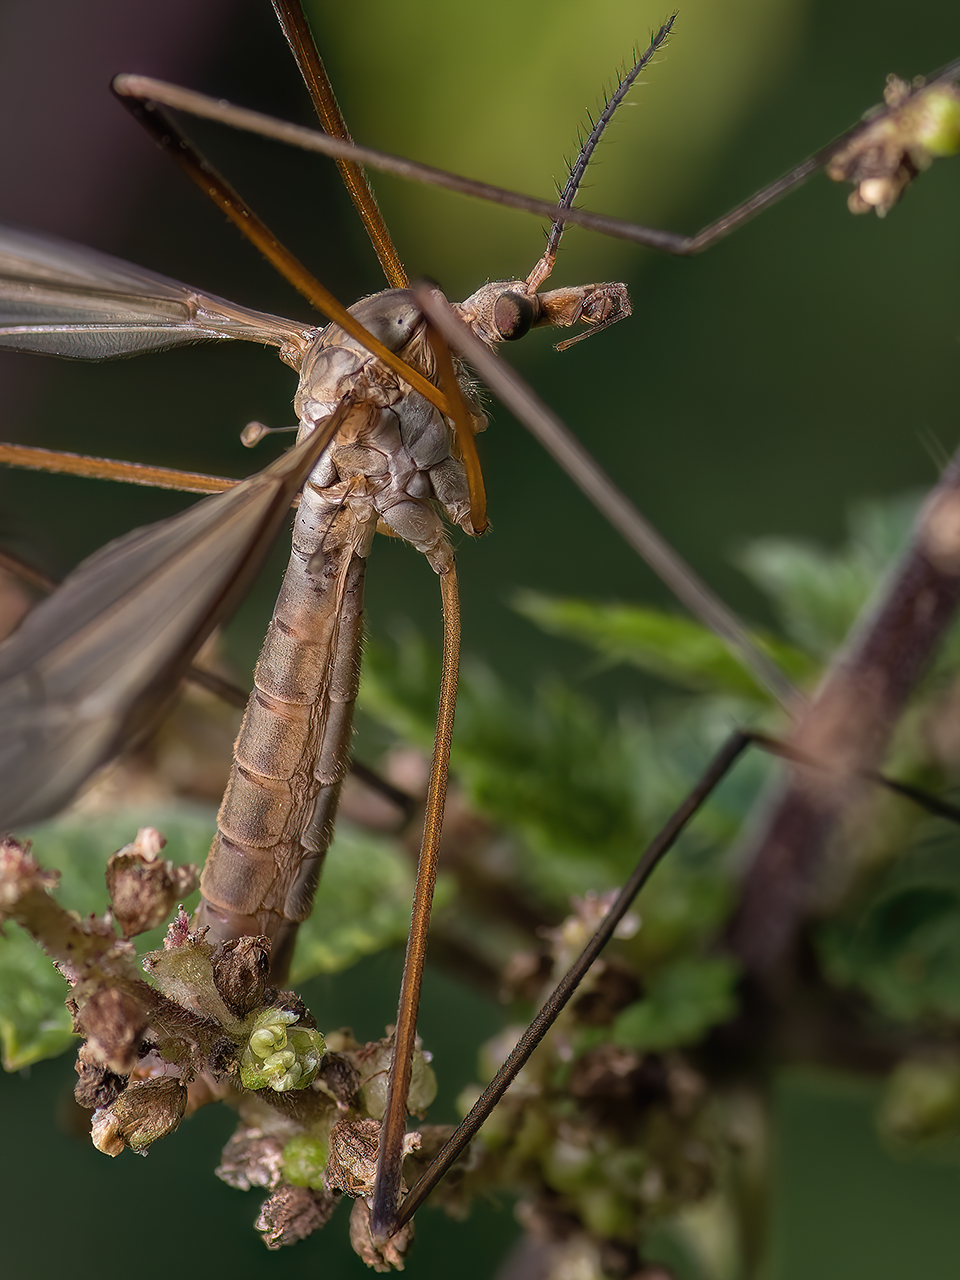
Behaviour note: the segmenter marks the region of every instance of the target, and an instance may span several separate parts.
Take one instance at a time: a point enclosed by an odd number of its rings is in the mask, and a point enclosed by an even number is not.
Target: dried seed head
[[[60,873],[43,871],[31,853],[29,844],[22,844],[9,836],[0,843],[0,921],[7,917],[16,918],[17,909],[23,899],[33,893],[46,893],[57,887]]]
[[[320,1086],[337,1104],[342,1109],[355,1105],[356,1097],[360,1087],[360,1073],[354,1062],[344,1054],[327,1051],[319,1067],[317,1078]]]
[[[325,1181],[328,1190],[340,1190],[356,1198],[372,1194],[375,1181],[381,1127],[379,1121],[367,1118],[355,1118],[339,1121],[330,1131],[330,1150]],[[404,1157],[420,1148],[420,1134],[414,1132],[405,1134],[402,1151]]]
[[[353,1249],[364,1263],[378,1273],[404,1269],[405,1256],[413,1239],[413,1223],[409,1222],[386,1241],[382,1243],[375,1242],[370,1231],[370,1210],[365,1200],[357,1199],[354,1204],[350,1221],[350,1239]]]
[[[325,1192],[316,1192],[305,1187],[282,1186],[264,1202],[255,1224],[256,1229],[260,1232],[268,1249],[275,1250],[285,1245],[294,1244],[325,1225],[336,1207],[339,1197]]]
[[[263,936],[247,936],[220,942],[212,956],[213,978],[217,990],[226,1005],[240,1020],[264,1004],[268,981],[270,957],[270,940]]]
[[[833,180],[850,182],[856,188],[847,201],[852,213],[864,213],[873,210],[882,218],[898,202],[908,185],[938,157],[953,155],[960,149],[960,93],[955,86],[931,85],[914,88],[891,76],[885,94],[887,110],[881,109],[843,146],[834,153],[826,167],[827,174]]]
[[[175,866],[171,861],[160,859],[160,852],[165,841],[152,827],[139,830],[135,843],[124,847],[109,859],[106,872],[106,882],[114,916],[125,938],[130,938],[160,925],[169,915],[175,903],[194,890],[199,882],[199,869],[194,866]]]
[[[357,1118],[341,1121],[332,1128],[330,1136],[330,1150],[325,1181],[328,1190],[339,1190],[356,1197],[370,1194],[374,1186],[379,1148],[380,1124],[378,1120]]]
[[[241,1190],[248,1190],[252,1187],[272,1189],[280,1184],[283,1168],[283,1143],[279,1138],[266,1134],[260,1129],[241,1125],[227,1143],[222,1152],[221,1163],[215,1171],[217,1176],[227,1184]]]
[[[148,1023],[148,1016],[135,997],[117,988],[102,988],[93,992],[76,1016],[76,1021],[81,1032],[85,1037],[90,1058],[103,1064],[119,1075],[129,1075],[138,1060],[141,1040]]]
[[[167,1076],[131,1084],[108,1109],[95,1111],[91,1126],[91,1135],[95,1146],[107,1155],[115,1156],[126,1147],[139,1154],[145,1154],[153,1143],[176,1129],[184,1115],[187,1101],[187,1091],[181,1079]]]
[[[74,1089],[74,1097],[79,1106],[89,1109],[103,1109],[109,1107],[127,1086],[128,1078],[127,1074],[117,1074],[95,1057],[89,1047],[84,1042],[79,1049],[75,1069],[79,1078]]]

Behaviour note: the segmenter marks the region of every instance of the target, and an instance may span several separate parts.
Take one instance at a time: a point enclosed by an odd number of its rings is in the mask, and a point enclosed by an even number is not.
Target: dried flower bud
[[[106,882],[114,916],[125,938],[130,938],[162,924],[177,901],[187,896],[199,884],[199,869],[194,866],[176,866],[170,861],[160,859],[160,852],[165,842],[158,832],[150,827],[139,831],[135,842],[123,848],[109,859],[106,872]]]
[[[370,1231],[370,1210],[367,1202],[359,1198],[354,1204],[350,1221],[350,1239],[352,1247],[360,1259],[374,1271],[380,1273],[404,1269],[404,1257],[413,1239],[413,1223],[409,1222],[385,1242],[375,1242]]]
[[[640,981],[634,971],[614,958],[601,961],[593,966],[591,988],[572,1002],[571,1010],[578,1022],[584,1025],[597,1027],[609,1025],[618,1013],[641,997],[642,991]]]
[[[93,992],[76,1016],[77,1024],[86,1039],[90,1055],[120,1075],[129,1075],[138,1061],[140,1044],[149,1017],[135,997],[117,988],[102,988]]]
[[[75,1066],[76,1073],[79,1077],[74,1089],[74,1097],[79,1106],[92,1110],[108,1108],[127,1086],[128,1078],[127,1074],[118,1074],[96,1059],[88,1045],[84,1044],[79,1049]]]
[[[212,957],[213,977],[216,988],[227,1007],[240,1019],[264,1004],[268,981],[270,958],[270,940],[262,936],[247,936],[220,942]]]
[[[354,1197],[371,1195],[375,1183],[381,1125],[378,1120],[359,1118],[338,1121],[330,1133],[330,1151],[325,1182],[328,1189],[342,1191]],[[402,1158],[420,1148],[420,1133],[406,1133],[403,1141]]]
[[[315,1029],[298,1025],[298,1016],[295,1010],[273,1008],[265,1011],[256,1019],[241,1057],[240,1078],[245,1088],[253,1090],[267,1088],[280,1092],[304,1088],[312,1082],[325,1049],[323,1038]]]
[[[121,1133],[120,1127],[110,1109],[95,1110],[91,1122],[91,1139],[95,1147],[104,1154],[115,1157],[121,1153],[126,1145]]]
[[[960,94],[955,86],[934,85],[915,88],[891,76],[884,95],[888,110],[879,109],[830,159],[825,171],[832,180],[850,182],[856,188],[847,201],[852,213],[863,213],[875,210],[882,218],[898,202],[907,186],[938,157],[953,155],[960,149]]]
[[[59,872],[44,872],[31,853],[29,844],[22,844],[9,836],[0,843],[0,920],[9,915],[15,919],[22,899],[34,893],[46,893],[56,888],[59,881]]]
[[[355,1104],[357,1094],[360,1087],[360,1073],[354,1062],[346,1054],[330,1052],[329,1048],[320,1065],[317,1078],[321,1087],[337,1104],[343,1110]]]
[[[163,949],[170,951],[189,944],[204,936],[207,931],[206,927],[199,930],[194,934],[190,930],[190,919],[181,903],[178,909],[176,915],[169,925],[163,943]]]
[[[216,1170],[216,1176],[229,1185],[241,1190],[249,1190],[252,1186],[273,1189],[280,1184],[284,1163],[284,1150],[282,1140],[266,1134],[260,1129],[241,1125],[226,1144],[222,1152],[221,1163]]]
[[[608,1043],[596,1046],[576,1059],[571,1070],[568,1088],[571,1095],[583,1104],[598,1105],[619,1109],[622,1116],[626,1103],[662,1100],[666,1094],[665,1072],[659,1059],[652,1059],[656,1071],[651,1072],[643,1055],[638,1051]],[[649,1090],[641,1087],[648,1082],[645,1078],[655,1074],[659,1079],[660,1089],[651,1096]]]
[[[275,1250],[305,1238],[326,1224],[338,1203],[338,1197],[328,1193],[313,1191],[305,1187],[282,1186],[264,1202],[255,1224],[256,1229],[260,1232],[268,1249]]]
[[[238,1065],[238,1045],[234,1039],[225,1035],[214,1041],[207,1054],[207,1069],[215,1080],[219,1081],[225,1076],[235,1071]]]
[[[300,996],[291,991],[274,991],[269,1003],[286,1013],[293,1013],[299,1025],[313,1029],[317,1029],[316,1020]]]
[[[95,1146],[107,1155],[115,1156],[126,1147],[139,1154],[145,1154],[153,1143],[176,1129],[184,1115],[187,1099],[187,1089],[179,1078],[167,1076],[131,1084],[108,1109],[95,1111],[91,1126],[91,1135]]]
[[[332,1129],[330,1135],[330,1152],[327,1167],[326,1184],[329,1190],[339,1190],[356,1197],[370,1194],[374,1186],[379,1148],[380,1122],[372,1119],[355,1118],[338,1122]]]

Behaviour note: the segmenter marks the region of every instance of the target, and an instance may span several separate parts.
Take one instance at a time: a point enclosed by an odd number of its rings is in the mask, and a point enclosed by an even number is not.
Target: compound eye
[[[539,309],[532,297],[513,291],[505,291],[497,299],[494,305],[493,314],[494,325],[501,339],[507,341],[516,340],[526,335],[537,317]]]

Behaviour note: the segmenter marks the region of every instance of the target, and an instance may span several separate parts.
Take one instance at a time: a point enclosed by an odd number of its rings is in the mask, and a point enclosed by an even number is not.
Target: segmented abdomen
[[[341,784],[348,767],[353,709],[359,681],[364,571],[376,524],[376,512],[357,512],[364,505],[308,484],[296,520],[293,549],[276,608],[264,642],[236,747],[233,767],[218,819],[218,828],[202,876],[198,923],[209,925],[213,939],[263,933],[273,940],[272,972],[279,981],[286,972],[298,924],[309,915],[325,852],[330,842]]]

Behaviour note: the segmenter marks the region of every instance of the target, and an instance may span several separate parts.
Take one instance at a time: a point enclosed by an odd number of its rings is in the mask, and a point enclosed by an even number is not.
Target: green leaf
[[[564,907],[570,894],[617,882],[624,867],[630,866],[646,842],[647,826],[641,811],[636,756],[638,730],[626,723],[610,726],[590,704],[556,684],[544,684],[531,700],[518,697],[487,670],[475,665],[465,667],[461,684],[452,762],[458,781],[477,810],[517,835],[530,855],[518,860],[519,873],[530,877],[537,890]],[[369,645],[360,699],[364,711],[384,722],[401,736],[427,750],[432,742],[435,701],[436,657],[418,637],[409,636],[389,655],[377,645]]]
[[[956,884],[933,883],[905,884],[886,891],[882,888],[859,918],[834,921],[820,929],[819,951],[830,978],[840,984],[861,987],[887,1016],[902,1021],[960,1019],[960,889]]]
[[[752,542],[738,558],[739,567],[774,601],[787,634],[809,652],[827,660],[844,638],[877,581],[879,570],[823,549],[783,539],[769,538]]]
[[[743,711],[743,700],[699,698],[670,708],[670,718],[656,723],[624,715],[612,720],[583,698],[556,683],[545,682],[532,694],[517,694],[480,665],[467,664],[462,675],[452,762],[456,780],[474,807],[515,838],[502,844],[499,856],[512,858],[511,876],[529,892],[565,914],[571,894],[617,886]],[[391,650],[370,644],[360,694],[363,711],[427,751],[432,742],[437,656],[415,635],[407,635]],[[689,870],[692,850],[699,882],[709,882],[708,903],[697,894],[685,896],[690,909],[683,927],[700,911],[716,920],[717,882],[728,878],[723,859],[707,857],[728,844],[753,800],[767,764],[757,753],[721,787],[669,861]],[[665,925],[663,936],[675,937],[679,929]]]
[[[735,988],[739,977],[738,966],[726,957],[701,957],[697,958],[681,958],[651,977],[645,997],[625,1009],[614,1022],[610,1038],[615,1043],[631,1048],[660,1051],[698,1042],[709,1028],[732,1017],[737,1007]]]
[[[919,501],[914,495],[894,500],[855,506],[849,517],[849,540],[840,550],[830,550],[787,539],[765,537],[751,542],[736,558],[737,565],[773,600],[788,636],[809,653],[826,660],[842,642],[885,571],[903,551]]]
[[[720,638],[698,622],[682,616],[647,607],[568,599],[553,599],[528,590],[514,595],[514,608],[544,630],[579,641],[614,663],[629,663],[684,688],[729,694],[767,703],[770,696]],[[768,635],[752,634],[754,642],[771,656],[795,682],[802,683],[813,676],[813,665],[803,653]]]
[[[71,1029],[71,1019],[64,1004],[67,993],[66,983],[47,957],[26,933],[12,925],[6,925],[5,936],[0,937],[0,1037],[3,1069],[11,1072],[66,1051],[76,1040]]]

